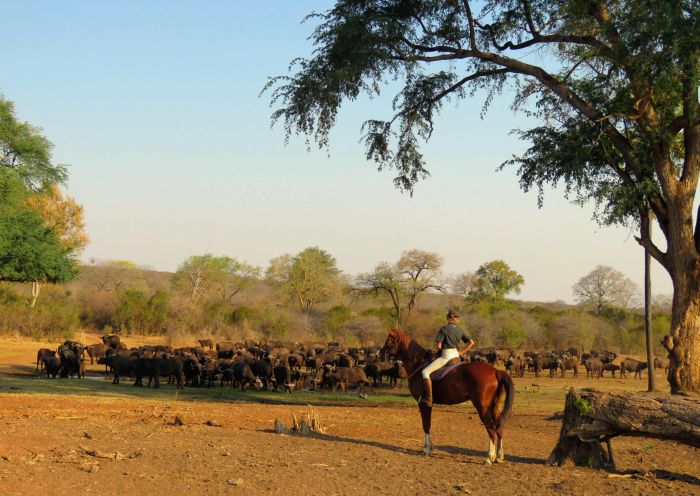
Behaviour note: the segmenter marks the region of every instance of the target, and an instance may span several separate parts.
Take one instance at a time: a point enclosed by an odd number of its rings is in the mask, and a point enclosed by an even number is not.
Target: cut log
[[[656,393],[607,392],[591,389],[572,389],[567,394],[559,441],[550,455],[548,463],[553,465],[562,466],[568,462],[589,467],[611,469],[615,467],[610,439],[617,436],[639,436],[673,440],[696,447],[700,447],[700,400],[688,397]]]

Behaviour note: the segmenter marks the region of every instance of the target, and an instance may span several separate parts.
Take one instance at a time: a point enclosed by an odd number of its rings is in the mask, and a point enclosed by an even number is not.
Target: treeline
[[[613,303],[585,302],[575,306],[562,303],[530,303],[507,299],[507,295],[518,291],[525,279],[501,260],[485,263],[473,272],[446,278],[441,272],[442,260],[437,254],[415,250],[406,250],[395,264],[380,262],[373,271],[352,277],[343,276],[331,254],[313,246],[295,255],[286,254],[272,260],[266,270],[229,257],[206,254],[187,258],[174,273],[152,271],[127,261],[95,261],[82,267],[79,277],[68,284],[47,286],[33,308],[29,303],[32,299],[29,285],[3,283],[0,287],[0,332],[52,339],[70,338],[77,329],[96,329],[107,333],[160,335],[172,342],[191,342],[194,337],[241,338],[304,341],[338,341],[362,346],[381,343],[388,328],[398,325],[429,346],[449,307],[461,310],[463,327],[475,338],[479,347],[503,347],[538,350],[561,349],[571,347],[606,349],[624,353],[643,352],[644,322],[642,312]],[[668,308],[655,307],[653,324],[655,334],[661,336],[670,328]]]

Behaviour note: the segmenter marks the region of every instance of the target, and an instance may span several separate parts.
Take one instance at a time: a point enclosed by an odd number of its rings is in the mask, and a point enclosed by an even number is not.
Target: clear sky
[[[412,198],[394,189],[392,171],[378,173],[374,165],[366,162],[359,140],[362,120],[388,117],[388,97],[371,102],[364,99],[346,106],[332,135],[330,151],[307,150],[303,137],[293,138],[285,147],[281,127],[270,128],[269,95],[258,96],[268,77],[285,73],[292,58],[309,55],[311,24],[300,24],[305,14],[328,7],[333,2],[304,0],[260,2],[234,1],[124,1],[120,2],[15,0],[3,3],[3,28],[0,32],[0,92],[15,103],[18,117],[41,127],[55,146],[56,161],[70,164],[69,194],[84,205],[91,242],[82,258],[125,259],[172,272],[186,257],[207,252],[235,257],[265,267],[272,257],[317,245],[336,257],[339,267],[349,275],[370,270],[380,261],[396,261],[404,249],[419,248],[443,254],[447,273],[472,271],[486,261],[501,258],[526,277],[521,299],[572,301],[571,285],[599,264],[610,265],[642,285],[643,253],[627,229],[600,227],[591,220],[592,209],[569,205],[560,189],[547,193],[543,210],[537,209],[536,194],[521,192],[514,169],[496,172],[498,165],[526,147],[509,134],[509,129],[529,123],[509,110],[509,96],[498,98],[483,121],[479,117],[482,100],[474,99],[446,108],[425,151],[432,177],[418,185]],[[671,293],[669,277],[656,266],[653,293]]]

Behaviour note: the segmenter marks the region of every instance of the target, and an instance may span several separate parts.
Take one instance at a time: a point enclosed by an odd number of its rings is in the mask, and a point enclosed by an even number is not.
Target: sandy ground
[[[311,407],[294,403],[281,392],[277,404],[255,403],[255,395],[221,397],[215,390],[177,393],[172,386],[164,386],[155,398],[150,390],[137,390],[128,381],[116,387],[101,379],[47,380],[32,378],[30,363],[40,344],[16,339],[0,341],[0,494],[152,494],[378,494],[482,494],[669,495],[700,494],[700,450],[676,443],[642,438],[618,438],[612,441],[620,475],[579,467],[555,468],[544,464],[559,435],[560,421],[549,418],[563,408],[564,396],[569,387],[595,386],[602,389],[644,390],[646,381],[602,379],[598,380],[525,377],[516,381],[516,412],[505,432],[506,464],[484,466],[488,440],[471,404],[435,407],[433,417],[434,454],[428,457],[419,453],[423,440],[418,410],[400,393],[387,403],[384,389],[366,402],[351,394],[346,404],[313,407],[327,427],[327,434],[310,437],[276,434],[272,431],[276,417],[289,424],[293,413],[300,415]],[[183,425],[175,425],[178,416]]]

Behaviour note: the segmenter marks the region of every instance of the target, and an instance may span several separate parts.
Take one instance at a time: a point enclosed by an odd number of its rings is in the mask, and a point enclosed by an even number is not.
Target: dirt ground
[[[333,404],[318,403],[312,394],[289,395],[271,393],[223,396],[213,390],[176,392],[172,386],[165,386],[153,397],[152,390],[135,388],[128,382],[115,386],[101,378],[52,381],[33,377],[31,362],[38,347],[48,343],[0,339],[0,495],[41,494],[233,494],[343,494],[433,494],[512,495],[528,494],[625,495],[700,495],[700,450],[676,443],[645,438],[616,438],[612,443],[620,473],[614,474],[581,467],[554,468],[544,464],[557,439],[561,422],[550,417],[563,408],[564,396],[570,386],[609,389],[643,390],[647,382],[633,379],[537,378],[529,376],[516,381],[516,412],[505,431],[506,464],[490,466],[483,465],[489,440],[471,405],[435,406],[433,417],[434,454],[428,457],[419,453],[423,440],[418,411],[403,391],[381,390],[364,401],[352,393]],[[308,401],[325,424],[328,434],[309,437],[273,433],[275,418],[291,424],[292,415],[309,411]]]

